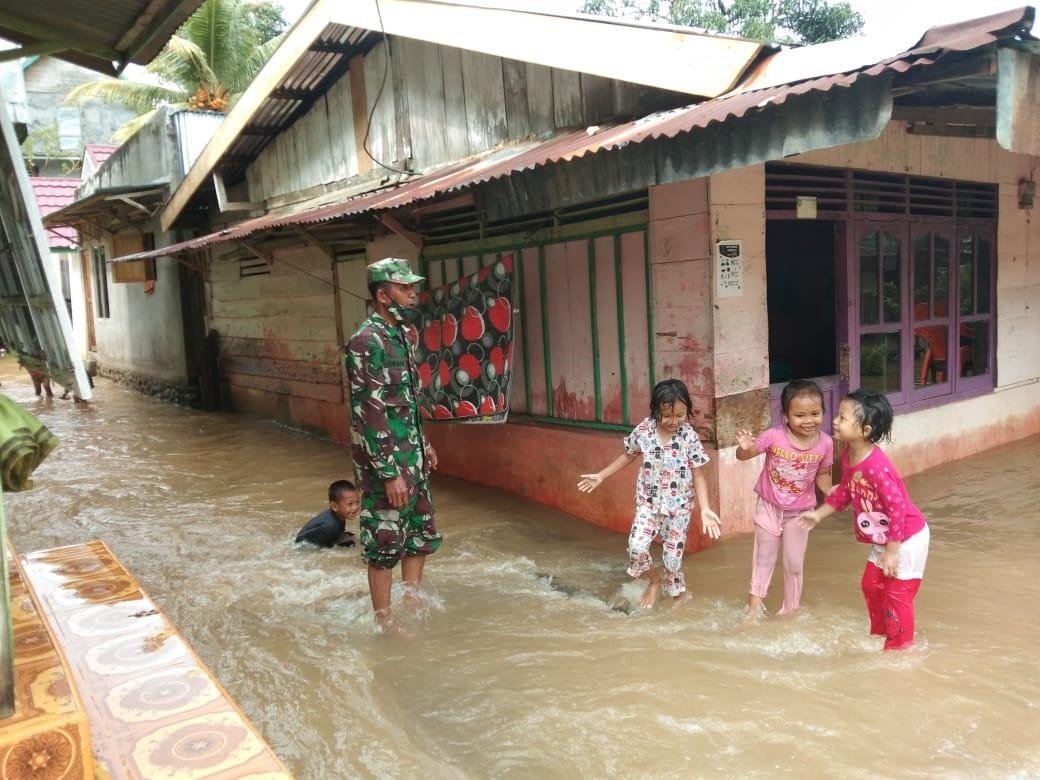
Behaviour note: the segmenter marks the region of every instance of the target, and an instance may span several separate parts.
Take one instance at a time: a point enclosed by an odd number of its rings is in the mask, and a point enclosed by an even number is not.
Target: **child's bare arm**
[[[738,445],[736,452],[736,458],[741,461],[751,459],[758,456],[761,452],[751,431],[747,429],[741,429],[736,432],[736,437]]]
[[[821,469],[817,474],[815,486],[826,496],[831,490],[833,486],[832,474],[829,467],[826,469]]]
[[[721,537],[721,521],[719,517],[712,509],[710,504],[706,480],[701,468],[694,468],[693,473],[693,485],[697,503],[700,508],[702,527],[702,532],[714,540]]]
[[[814,527],[822,520],[838,511],[829,504],[825,502],[814,510],[803,514],[797,518],[797,522],[799,522],[805,527],[810,529]]]
[[[577,488],[582,492],[590,492],[594,490],[606,479],[632,462],[637,456],[633,454],[624,453],[599,472],[591,474],[582,474]]]

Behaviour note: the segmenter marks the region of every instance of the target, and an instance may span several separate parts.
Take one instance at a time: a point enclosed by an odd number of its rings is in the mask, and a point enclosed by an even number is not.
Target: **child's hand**
[[[750,451],[750,450],[754,449],[756,443],[751,431],[747,429],[741,429],[736,432],[736,439],[738,444],[741,449]]]
[[[893,549],[886,546],[886,550],[883,554],[881,559],[883,575],[887,578],[895,578],[898,574],[898,549]]]
[[[702,532],[713,539],[719,539],[721,535],[721,519],[715,512],[707,508],[701,509]]]
[[[579,491],[588,493],[593,491],[602,483],[603,479],[599,473],[592,474],[582,474],[580,480],[577,485]]]
[[[811,511],[799,516],[796,521],[803,527],[810,530],[818,524],[822,518],[819,517],[815,511]]]

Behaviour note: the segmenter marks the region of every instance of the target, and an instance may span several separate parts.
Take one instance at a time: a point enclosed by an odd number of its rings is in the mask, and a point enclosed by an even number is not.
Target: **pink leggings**
[[[767,594],[781,549],[783,557],[784,599],[778,615],[799,609],[803,580],[803,568],[809,531],[794,519],[809,510],[785,511],[777,509],[782,515],[781,533],[776,536],[756,522],[750,591],[753,596],[764,598]]]
[[[903,580],[884,577],[882,569],[871,562],[867,562],[861,584],[869,615],[871,634],[886,636],[884,650],[904,649],[913,643],[915,622],[913,601],[919,590],[922,579]]]

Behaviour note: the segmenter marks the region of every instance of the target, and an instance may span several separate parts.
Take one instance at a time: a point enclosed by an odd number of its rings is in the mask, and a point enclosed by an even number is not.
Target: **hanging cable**
[[[381,14],[379,0],[374,0],[381,34],[386,45],[386,55],[384,59],[384,67],[381,82],[369,113],[362,145],[363,150],[371,160],[384,169],[400,174],[409,175],[410,171],[399,169],[381,161],[375,157],[368,145],[372,120],[381,98],[387,81],[392,52],[390,39],[386,34]]]

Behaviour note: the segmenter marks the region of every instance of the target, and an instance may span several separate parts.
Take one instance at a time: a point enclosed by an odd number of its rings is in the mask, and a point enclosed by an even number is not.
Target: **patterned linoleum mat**
[[[102,542],[96,542],[18,556],[25,576],[62,650],[86,710],[98,777],[162,779],[229,778],[290,778],[288,771],[181,636]]]

